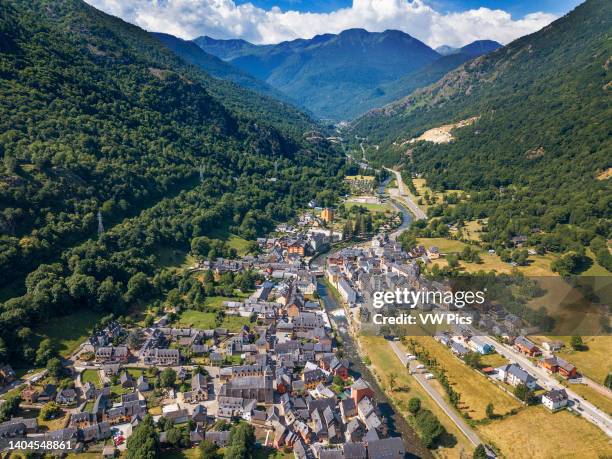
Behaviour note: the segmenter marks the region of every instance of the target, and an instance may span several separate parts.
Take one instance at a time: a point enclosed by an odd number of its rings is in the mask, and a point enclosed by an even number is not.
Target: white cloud
[[[482,8],[455,13],[442,14],[436,11],[423,0],[354,0],[351,7],[339,9],[330,13],[307,13],[295,11],[283,11],[276,7],[266,11],[249,3],[237,5],[231,0],[85,0],[95,7],[152,31],[165,32],[187,39],[191,39],[201,35],[208,35],[217,38],[242,38],[254,43],[276,43],[297,38],[310,38],[321,33],[336,33],[349,28],[363,28],[373,32],[394,29],[402,30],[434,47],[444,44],[461,46],[478,39],[493,39],[505,44],[516,38],[540,29],[556,19],[554,15],[540,12],[527,15],[521,19],[515,20],[505,11]]]

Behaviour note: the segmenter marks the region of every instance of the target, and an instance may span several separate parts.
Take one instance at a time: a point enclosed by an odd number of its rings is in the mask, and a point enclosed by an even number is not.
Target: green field
[[[65,358],[69,357],[78,347],[91,333],[95,324],[104,316],[103,312],[87,310],[81,310],[70,315],[54,318],[36,327],[34,331],[40,340],[46,338],[50,338],[57,346],[58,351],[61,356]]]
[[[182,327],[191,327],[201,329],[212,329],[216,328],[216,313],[212,312],[205,312],[194,310],[185,310],[180,313],[178,321],[178,325]]]
[[[347,210],[349,210],[353,207],[358,206],[366,208],[369,212],[392,212],[396,210],[388,203],[363,203],[351,201],[350,200],[345,202],[344,201],[344,205]]]
[[[238,332],[245,325],[251,325],[250,317],[232,316],[225,316],[220,328],[227,328],[231,332]]]
[[[99,374],[98,370],[91,369],[87,369],[82,372],[81,377],[83,385],[84,384],[88,382],[94,383],[93,384],[97,387],[101,387],[102,385]]]

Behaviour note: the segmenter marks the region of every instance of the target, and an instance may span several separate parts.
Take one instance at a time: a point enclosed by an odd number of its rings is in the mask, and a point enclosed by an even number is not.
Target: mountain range
[[[500,244],[513,236],[544,232],[532,238],[545,251],[583,250],[577,241],[609,236],[611,204],[610,181],[606,178],[611,166],[610,120],[612,116],[611,56],[612,4],[605,0],[590,0],[538,32],[519,38],[494,52],[466,62],[428,87],[418,89],[408,96],[381,108],[372,110],[352,123],[347,137],[359,136],[378,146],[368,152],[376,162],[403,167],[406,172],[421,174],[434,190],[465,190],[471,198],[468,204],[437,209],[438,215],[444,215],[445,223],[456,224],[475,218],[488,218],[487,242]],[[452,131],[453,141],[448,143],[416,142],[410,141],[429,129],[469,119],[478,120],[472,124]]]
[[[352,118],[378,105],[409,94],[415,87],[432,83],[445,72],[468,59],[495,49],[502,45],[491,41],[480,41],[456,50],[454,58],[445,60],[441,55],[422,42],[401,31],[389,30],[380,33],[357,29],[350,29],[337,34],[318,35],[311,39],[299,39],[274,45],[254,45],[243,40],[217,40],[204,36],[194,40],[203,50],[220,58],[251,75],[265,81],[320,118],[336,120]]]

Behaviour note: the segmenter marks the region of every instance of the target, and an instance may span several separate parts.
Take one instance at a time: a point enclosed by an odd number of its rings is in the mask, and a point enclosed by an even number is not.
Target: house
[[[361,399],[365,397],[369,397],[373,399],[375,395],[374,392],[370,386],[363,378],[360,378],[352,384],[350,388],[351,392],[351,397],[357,406]]]
[[[191,382],[191,391],[185,392],[184,397],[185,402],[190,403],[196,403],[208,400],[208,384],[206,376],[199,373],[192,377]]]
[[[564,346],[564,343],[561,341],[545,341],[542,343],[542,347],[546,350],[550,352],[557,352],[561,350]]]
[[[150,390],[150,386],[147,378],[142,374],[138,377],[136,384],[136,389],[141,392],[146,392]]]
[[[96,389],[95,385],[91,382],[89,381],[82,385],[83,386],[82,391],[83,389],[83,394],[86,400],[91,400],[95,399],[96,395]]]
[[[513,363],[512,364],[508,364],[498,368],[498,374],[500,379],[509,384],[516,387],[520,384],[523,384],[532,390],[536,388],[536,380],[528,373],[517,364]]]
[[[96,350],[95,355],[95,363],[125,363],[128,361],[129,353],[127,346],[107,346],[105,347],[100,347]]]
[[[431,246],[426,252],[427,257],[431,260],[435,260],[440,258],[440,252],[437,246]]]
[[[76,402],[77,398],[77,395],[75,390],[71,388],[67,388],[59,391],[56,396],[56,402],[62,405],[70,405]]]
[[[95,424],[82,428],[80,431],[80,436],[82,440],[86,443],[92,441],[98,441],[110,438],[111,436],[111,429],[109,423],[105,422]]]
[[[302,375],[302,379],[306,388],[310,390],[316,388],[319,383],[326,383],[328,378],[326,373],[321,370],[317,368],[317,369],[310,370],[304,371]]]
[[[27,430],[26,425],[20,420],[16,422],[14,420],[10,420],[0,424],[0,439],[17,438],[25,437]]]
[[[125,389],[129,388],[133,388],[135,385],[134,381],[132,377],[129,372],[125,371],[120,374],[119,381],[119,385],[120,383],[121,387]]]
[[[205,434],[205,440],[209,441],[218,446],[219,447],[224,447],[228,445],[229,439],[230,431],[207,431]]]
[[[558,373],[562,376],[569,379],[576,377],[578,373],[576,367],[572,364],[559,357],[554,356],[547,358],[541,359],[538,363],[541,367],[545,369],[551,373]]]
[[[69,426],[71,427],[82,428],[87,427],[91,425],[97,423],[92,413],[85,411],[84,412],[72,413],[70,417]]]
[[[196,424],[206,424],[208,419],[207,409],[206,406],[205,406],[201,404],[197,404],[193,410],[191,418]]]
[[[180,361],[180,353],[178,349],[166,349],[154,348],[146,350],[144,357],[144,363],[150,365],[171,366],[175,366],[179,365]]]
[[[324,222],[329,223],[333,223],[334,217],[334,210],[330,208],[326,207],[321,212],[321,218]]]
[[[21,400],[27,403],[35,403],[38,399],[40,393],[37,389],[31,386],[27,386],[20,394]]]
[[[56,395],[56,386],[55,386],[51,384],[46,384],[43,388],[38,397],[38,402],[45,403],[54,400]]]
[[[399,437],[391,437],[367,442],[368,459],[402,459],[405,455],[405,448],[402,439]]]
[[[532,342],[528,339],[523,336],[520,336],[515,339],[514,343],[514,347],[519,351],[531,357],[533,357],[541,354],[540,349]]]
[[[542,395],[542,404],[552,411],[556,411],[568,405],[568,396],[565,389],[554,389],[547,392]]]
[[[357,294],[353,288],[349,284],[344,277],[340,277],[337,284],[338,291],[342,297],[345,302],[350,305],[354,304],[357,299]]]
[[[469,349],[459,342],[458,341],[452,340],[450,343],[450,348],[453,353],[458,356],[461,357],[469,353]]]
[[[483,355],[489,354],[494,352],[494,347],[490,344],[486,342],[481,338],[477,336],[475,336],[469,339],[468,345],[471,349]]]

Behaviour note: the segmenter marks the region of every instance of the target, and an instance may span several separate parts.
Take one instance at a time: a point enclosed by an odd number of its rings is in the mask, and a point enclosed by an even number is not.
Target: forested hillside
[[[298,206],[316,196],[322,203],[331,203],[340,188],[342,156],[323,140],[306,141],[302,133],[313,126],[308,117],[291,107],[211,77],[176,57],[155,38],[138,28],[100,12],[78,0],[14,0],[0,5],[0,216],[0,265],[3,303],[0,318],[0,359],[25,364],[36,360],[36,346],[29,327],[44,319],[86,308],[124,313],[139,295],[150,298],[176,282],[169,273],[160,272],[155,255],[158,248],[188,248],[193,237],[210,235],[226,229],[249,239],[271,228],[275,220],[289,218]],[[229,250],[221,240],[210,244],[221,256]],[[97,211],[101,212],[104,230],[98,238]],[[25,295],[17,296],[25,278]]]
[[[531,244],[543,251],[565,252],[571,250],[580,251],[593,240],[602,260],[611,260],[602,239],[611,238],[612,190],[606,173],[612,166],[612,144],[610,140],[611,96],[610,70],[612,51],[612,3],[604,0],[589,0],[569,14],[534,34],[523,37],[492,53],[468,62],[430,87],[416,91],[405,99],[371,112],[354,122],[351,132],[366,137],[370,144],[380,144],[379,149],[370,153],[375,160],[389,164],[402,164],[407,172],[422,173],[433,190],[459,189],[470,193],[469,202],[455,206],[446,205],[430,210],[435,215],[444,215],[444,224],[488,217],[486,240],[493,244],[506,244],[511,237],[518,235],[528,236]],[[455,140],[449,144],[403,143],[428,129],[475,116],[480,117],[475,124],[453,131]]]
[[[289,102],[288,97],[284,94],[262,81],[237,68],[215,56],[205,52],[194,41],[183,40],[169,34],[159,33],[152,34],[182,59],[198,67],[214,77],[224,80],[229,80],[241,86],[271,97]]]

